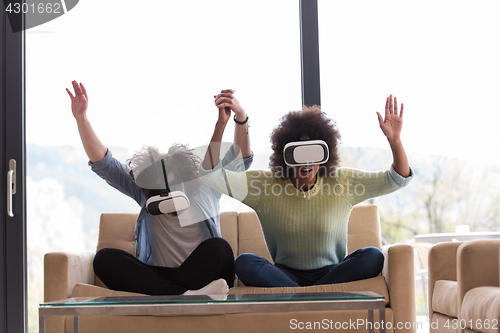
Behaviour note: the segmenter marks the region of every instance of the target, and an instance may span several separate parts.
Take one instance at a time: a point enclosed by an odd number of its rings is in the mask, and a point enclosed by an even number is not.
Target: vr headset
[[[162,190],[159,195],[153,196],[148,199],[146,203],[146,211],[151,215],[158,215],[171,213],[178,212],[187,208],[190,206],[190,202],[188,198],[183,191],[171,191],[168,184],[166,171],[163,158],[161,161],[163,172],[166,188],[163,192]]]
[[[309,140],[309,137],[306,136],[304,141],[291,142],[285,145],[283,152],[284,158],[285,163],[289,166],[299,166],[315,164],[323,164],[327,162],[329,158],[329,151],[328,146],[325,141],[321,140]]]

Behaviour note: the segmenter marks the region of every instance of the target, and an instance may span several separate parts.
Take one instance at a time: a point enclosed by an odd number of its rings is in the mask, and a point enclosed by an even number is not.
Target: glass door
[[[74,79],[85,84],[89,98],[88,117],[99,137],[118,160],[124,162],[145,145],[153,145],[164,151],[174,143],[188,144],[192,148],[205,145],[210,139],[218,114],[212,98],[223,89],[231,88],[249,115],[252,146],[255,156],[253,168],[266,168],[270,154],[269,133],[286,111],[301,109],[299,5],[296,1],[283,0],[242,2],[230,0],[198,1],[150,1],[146,2],[85,0],[80,2],[70,11],[55,20],[27,30],[27,141],[29,325],[31,333],[37,330],[37,306],[43,299],[43,255],[48,252],[96,251],[99,217],[102,212],[139,212],[139,206],[135,202],[109,186],[89,170],[88,159],[82,146],[66,89]],[[244,206],[229,198],[223,198],[220,211],[245,210]],[[233,125],[229,123],[224,140],[232,142]]]

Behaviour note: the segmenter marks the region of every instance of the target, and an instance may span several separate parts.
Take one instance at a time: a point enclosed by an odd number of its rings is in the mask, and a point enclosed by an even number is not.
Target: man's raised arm
[[[86,153],[90,161],[94,163],[101,161],[106,156],[107,150],[103,143],[102,143],[93,129],[87,117],[88,99],[87,91],[81,82],[79,85],[75,80],[72,83],[74,89],[75,95],[68,89],[66,89],[71,99],[71,106],[73,115],[76,120],[80,137]]]

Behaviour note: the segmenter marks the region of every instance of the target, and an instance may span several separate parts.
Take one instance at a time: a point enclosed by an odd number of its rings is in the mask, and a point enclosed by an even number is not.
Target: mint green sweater
[[[274,261],[295,269],[310,270],[338,263],[347,256],[347,227],[349,216],[353,206],[370,198],[387,194],[407,186],[413,178],[413,169],[410,176],[406,178],[399,175],[392,166],[388,171],[369,172],[348,168],[339,168],[334,176],[318,177],[315,186],[307,192],[298,191],[289,179],[284,180],[273,176],[272,171],[259,171],[233,172],[223,169],[220,163],[212,170],[205,170],[200,167],[200,178],[210,186],[242,202],[255,210],[259,218],[269,252]]]

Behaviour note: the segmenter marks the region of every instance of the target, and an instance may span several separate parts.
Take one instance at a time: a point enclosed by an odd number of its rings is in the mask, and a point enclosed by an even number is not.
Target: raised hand
[[[71,81],[75,92],[74,96],[71,91],[66,88],[66,92],[67,91],[71,99],[71,105],[73,116],[77,119],[85,117],[88,106],[88,96],[85,88],[82,83],[79,84],[75,81]]]
[[[385,112],[385,119],[382,118],[381,113],[377,112],[380,127],[384,134],[387,138],[389,140],[399,139],[402,130],[403,122],[403,116],[404,104],[401,104],[401,109],[398,116],[398,108],[397,99],[398,98],[394,97],[394,104],[392,94],[386,99]]]
[[[220,94],[214,96],[215,102],[214,100],[216,106],[219,110],[219,120],[224,122],[228,121],[231,115],[231,111],[235,113],[236,117],[241,121],[244,121],[246,118],[245,112],[239,102],[234,96],[234,90],[230,89],[222,90]]]
[[[75,92],[75,96],[69,89],[66,89],[71,99],[71,105],[73,116],[75,117],[81,140],[87,155],[92,164],[101,160],[107,155],[107,148],[100,140],[94,131],[86,115],[88,104],[88,96],[85,87],[81,83],[79,84],[75,81],[71,81]]]

